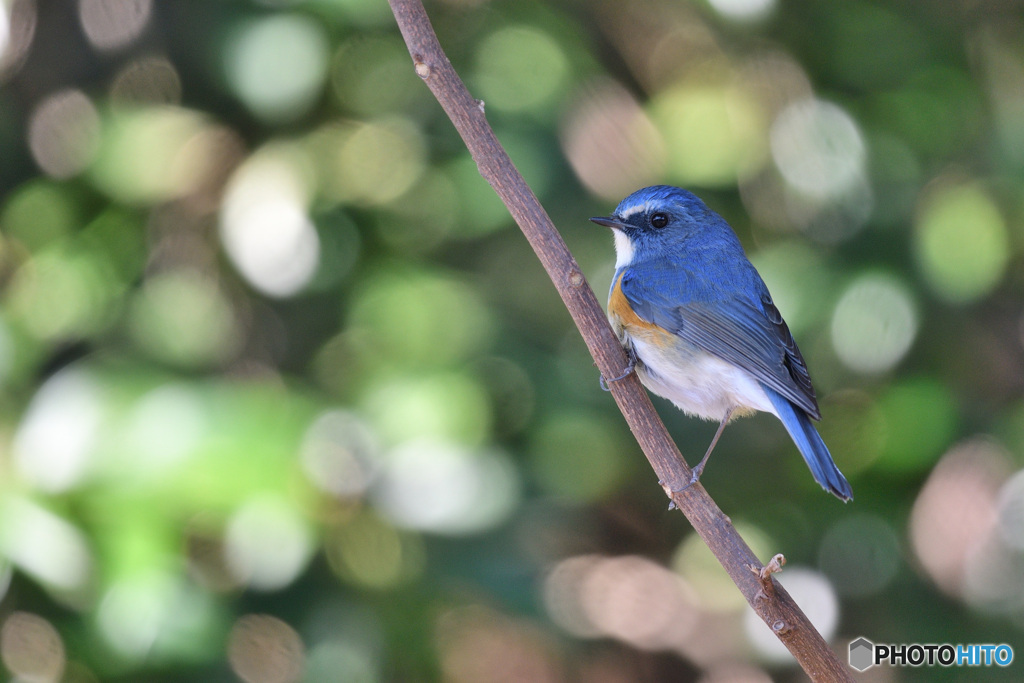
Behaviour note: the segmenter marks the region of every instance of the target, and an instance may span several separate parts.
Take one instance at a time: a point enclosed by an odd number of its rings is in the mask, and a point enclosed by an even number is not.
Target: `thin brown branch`
[[[486,120],[483,107],[470,94],[442,50],[420,0],[388,0],[414,62],[415,72],[423,79],[446,112],[466,144],[482,175],[499,195],[534,250],[571,315],[603,376],[618,377],[626,366],[627,358],[609,326],[604,312],[576,262],[552,222],[505,152]],[[679,493],[670,496],[723,566],[751,606],[782,641],[813,681],[853,681],[848,669],[843,665],[785,590],[768,573],[761,579],[762,565],[703,487],[697,484]],[[634,373],[610,385],[611,393],[659,479],[672,485],[667,492],[689,481],[690,471]],[[770,582],[770,592],[761,581]]]

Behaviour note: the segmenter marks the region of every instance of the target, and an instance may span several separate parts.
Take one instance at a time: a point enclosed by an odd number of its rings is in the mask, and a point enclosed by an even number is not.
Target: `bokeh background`
[[[417,76],[384,0],[0,0],[0,658],[11,681],[476,682],[789,681],[803,678],[662,493],[539,264]],[[608,232],[587,222],[642,185],[669,182],[694,190],[734,225],[807,357],[823,409],[822,433],[857,495],[847,506],[819,490],[778,422],[762,415],[727,429],[702,481],[763,559],[782,551],[790,562],[780,577],[844,659],[849,640],[1011,644],[1024,657],[1024,9],[1016,2],[436,0],[427,6],[445,48],[603,299],[615,262]],[[863,680],[1021,680],[1022,660],[1005,670],[872,669]],[[715,426],[687,419],[659,398],[656,404],[689,459],[702,455]]]

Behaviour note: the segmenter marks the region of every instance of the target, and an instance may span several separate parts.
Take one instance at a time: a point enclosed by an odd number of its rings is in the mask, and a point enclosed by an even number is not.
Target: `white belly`
[[[671,401],[687,414],[719,422],[731,408],[737,414],[753,411],[761,411],[776,414],[775,409],[758,382],[748,372],[694,347],[681,341],[666,348],[630,335],[629,340],[639,361],[637,373],[641,381],[650,391]]]

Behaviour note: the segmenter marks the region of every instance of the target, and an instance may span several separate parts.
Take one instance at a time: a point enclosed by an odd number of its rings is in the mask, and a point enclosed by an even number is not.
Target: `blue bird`
[[[653,186],[636,191],[621,202],[611,217],[589,219],[612,229],[617,259],[608,302],[608,318],[631,360],[622,380],[634,368],[644,386],[654,393],[670,400],[687,414],[719,422],[718,429],[704,457],[694,469],[688,486],[697,482],[726,424],[733,418],[761,411],[773,414],[782,422],[821,487],[843,500],[852,500],[852,490],[811,421],[820,419],[820,412],[805,362],[787,326],[766,287],[729,225],[692,193],[672,186]]]

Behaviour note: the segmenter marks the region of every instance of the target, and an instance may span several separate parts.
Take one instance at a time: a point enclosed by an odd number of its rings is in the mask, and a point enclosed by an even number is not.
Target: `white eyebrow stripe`
[[[650,199],[640,204],[635,205],[620,213],[618,213],[618,218],[625,220],[638,213],[644,213],[650,209]]]

